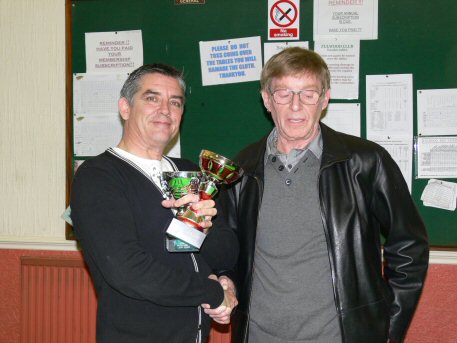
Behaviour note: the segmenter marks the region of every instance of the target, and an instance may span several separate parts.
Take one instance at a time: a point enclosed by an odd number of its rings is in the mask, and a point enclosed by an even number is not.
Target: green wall
[[[181,149],[183,157],[196,161],[202,147],[230,157],[235,155],[242,147],[266,134],[273,126],[261,103],[259,81],[202,87],[198,42],[256,36],[261,36],[262,43],[267,41],[267,0],[207,0],[205,5],[175,5],[175,0],[81,0],[72,2],[72,66],[74,74],[85,72],[84,32],[120,31],[142,29],[145,63],[164,62],[184,70],[188,88],[188,98],[181,131]],[[413,73],[414,99],[414,114],[416,114],[416,89],[457,88],[457,0],[379,0],[378,40],[362,40],[360,47],[360,96],[359,100],[338,102],[360,102],[362,111],[362,136],[365,137],[365,75]],[[457,246],[457,213],[423,206],[420,196],[428,180],[412,180],[413,196],[426,223],[433,246]],[[300,5],[300,40],[308,41],[313,49],[313,0],[301,0]],[[414,133],[418,129],[414,120]]]

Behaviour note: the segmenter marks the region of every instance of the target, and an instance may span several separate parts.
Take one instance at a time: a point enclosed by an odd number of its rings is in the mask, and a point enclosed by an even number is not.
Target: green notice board
[[[242,147],[266,134],[272,127],[272,122],[263,108],[258,81],[203,87],[200,66],[199,41],[207,41],[260,36],[262,43],[267,41],[267,0],[206,0],[206,4],[194,5],[176,5],[174,0],[82,0],[71,2],[72,40],[71,47],[72,73],[86,72],[84,32],[94,32],[142,30],[144,54],[144,63],[161,62],[171,64],[184,71],[188,87],[188,99],[181,129],[181,151],[183,157],[196,161],[202,148],[209,149],[230,157],[235,155]],[[418,1],[414,0],[379,0],[378,40],[363,40],[360,45],[360,78],[359,99],[352,101],[339,100],[334,102],[360,102],[362,111],[362,137],[365,137],[365,76],[383,74],[413,74],[414,98],[414,112],[416,116],[416,90],[421,89],[457,88],[457,0]],[[440,247],[457,247],[457,212],[438,209],[423,206],[420,196],[428,180],[422,179],[412,179],[413,196],[427,226],[432,246]],[[309,47],[313,49],[313,0],[301,0],[300,5],[300,40],[309,42]],[[414,118],[414,134],[417,132],[416,118]],[[457,182],[457,178],[446,181]]]

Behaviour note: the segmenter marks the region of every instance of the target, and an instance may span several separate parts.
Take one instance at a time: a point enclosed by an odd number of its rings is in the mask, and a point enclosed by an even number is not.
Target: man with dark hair
[[[163,156],[164,148],[178,132],[184,108],[185,98],[185,84],[180,72],[170,66],[159,64],[143,65],[132,73],[123,86],[118,104],[120,114],[124,122],[123,136],[117,147],[110,148],[100,155],[83,163],[79,168],[74,178],[71,197],[72,219],[75,232],[80,242],[98,294],[97,331],[97,343],[136,343],[205,342],[210,328],[210,316],[220,323],[228,323],[231,310],[237,304],[234,293],[219,282],[213,273],[232,268],[236,260],[238,248],[236,237],[225,225],[223,215],[219,212],[213,223],[210,219],[218,213],[213,200],[199,201],[198,195],[187,195],[178,200],[163,200],[164,191],[159,178],[161,171],[198,170],[197,166],[190,161]],[[165,231],[173,215],[171,208],[177,208],[189,202],[206,220],[202,225],[207,228],[214,225],[198,253],[169,253],[165,247]]]
[[[385,343],[389,340],[402,342],[420,296],[428,264],[428,246],[425,228],[398,167],[387,151],[373,142],[334,131],[320,122],[321,114],[328,104],[330,97],[330,73],[324,60],[315,52],[299,48],[288,48],[273,56],[264,66],[261,77],[261,94],[265,108],[271,114],[275,127],[268,135],[241,151],[234,160],[245,170],[241,180],[221,195],[229,224],[239,237],[240,251],[235,277],[239,303],[233,319],[232,342],[237,343]],[[381,235],[385,238],[382,256]]]

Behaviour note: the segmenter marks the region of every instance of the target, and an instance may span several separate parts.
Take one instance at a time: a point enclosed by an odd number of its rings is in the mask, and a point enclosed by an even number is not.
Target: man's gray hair
[[[175,68],[169,65],[163,64],[145,64],[132,72],[127,79],[124,84],[120,92],[120,97],[125,97],[131,107],[133,104],[134,95],[137,93],[140,87],[140,82],[143,76],[150,74],[157,73],[174,78],[178,81],[184,96],[186,89],[186,85],[183,77],[183,73],[179,71]]]

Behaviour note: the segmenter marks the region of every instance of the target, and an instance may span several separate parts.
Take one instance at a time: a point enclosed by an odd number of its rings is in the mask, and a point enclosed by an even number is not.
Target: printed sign
[[[134,30],[130,31],[100,32],[85,32],[86,63],[86,73],[128,73],[139,67],[143,64],[143,51],[142,34],[141,30]]]
[[[268,3],[269,12],[268,23],[268,40],[298,40],[299,36],[299,0],[269,0]]]
[[[200,42],[200,54],[202,74],[202,86],[221,84],[235,83],[242,82],[259,80],[262,66],[260,37],[250,37],[227,40]]]
[[[318,0],[314,0],[313,15],[313,33],[315,41],[319,40],[332,39],[343,36],[342,40],[372,40],[377,39],[378,33],[378,0],[330,0],[326,1]]]

